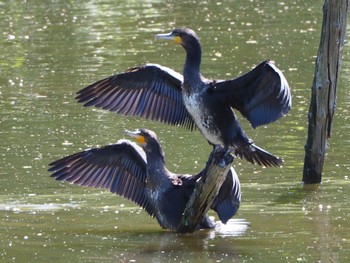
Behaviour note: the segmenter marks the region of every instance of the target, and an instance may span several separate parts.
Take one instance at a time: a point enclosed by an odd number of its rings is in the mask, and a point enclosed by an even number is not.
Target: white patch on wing
[[[179,73],[175,71],[170,68],[163,66],[162,66],[158,64],[151,63],[147,63],[146,66],[153,66],[157,67],[163,71],[167,72],[167,73],[183,82],[183,76]]]

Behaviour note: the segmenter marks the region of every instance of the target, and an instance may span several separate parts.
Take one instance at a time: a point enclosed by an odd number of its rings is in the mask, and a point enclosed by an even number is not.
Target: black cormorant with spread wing
[[[232,109],[238,110],[251,124],[253,128],[275,121],[289,112],[291,105],[291,96],[289,86],[282,72],[276,67],[272,61],[264,61],[249,72],[237,78],[229,80],[212,80],[204,78],[200,72],[200,68],[202,52],[199,38],[193,30],[186,28],[174,29],[171,33],[156,35],[160,39],[169,39],[185,48],[187,54],[183,72],[183,76],[169,68],[155,64],[147,64],[143,66],[132,68],[123,73],[112,76],[99,81],[83,89],[78,92],[77,100],[87,106],[93,106],[128,115],[134,115],[175,125],[182,125],[191,129],[196,125],[209,142],[214,145],[223,145],[234,152],[236,156],[243,158],[252,163],[264,166],[279,166],[283,165],[283,160],[256,146],[243,130]]]
[[[54,173],[50,176],[57,180],[64,181],[79,185],[97,188],[104,188],[133,201],[146,210],[149,215],[156,218],[161,226],[167,229],[176,230],[188,201],[195,187],[196,181],[201,177],[204,170],[197,175],[177,174],[171,172],[165,167],[164,154],[155,133],[149,130],[143,129],[134,132],[127,131],[127,134],[135,138],[140,146],[128,140],[121,140],[117,143],[76,153],[58,160],[51,163],[49,171]],[[232,166],[211,207],[218,215],[221,221],[225,224],[238,210],[240,205],[241,193],[239,180]],[[197,228],[213,228],[216,224],[206,215]]]

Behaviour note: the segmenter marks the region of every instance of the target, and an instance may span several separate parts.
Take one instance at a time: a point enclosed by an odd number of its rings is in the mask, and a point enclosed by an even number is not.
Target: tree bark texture
[[[303,175],[303,181],[305,184],[320,183],[322,179],[322,174],[327,146],[328,139],[331,135],[332,125],[333,118],[336,106],[336,99],[339,74],[342,54],[342,50],[345,40],[348,6],[349,0],[325,0],[323,8],[323,19],[320,43],[316,61],[314,78],[312,86],[312,90],[310,106],[308,116],[308,136],[305,148],[305,157]]]
[[[228,172],[234,159],[233,156],[220,146],[215,147],[210,156],[203,174],[196,184],[195,190],[192,194],[187,204],[183,214],[182,219],[177,229],[177,232],[185,233],[186,232],[194,232],[198,224],[206,214],[210,208],[213,201],[217,195],[220,189],[222,184],[225,180]]]

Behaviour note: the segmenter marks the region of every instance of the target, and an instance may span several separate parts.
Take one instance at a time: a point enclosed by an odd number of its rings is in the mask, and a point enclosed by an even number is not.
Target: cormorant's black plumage
[[[196,181],[201,177],[203,171],[196,175],[173,174],[165,166],[163,152],[155,133],[144,128],[135,132],[127,132],[128,135],[135,137],[142,148],[128,140],[121,140],[115,144],[76,153],[58,160],[51,163],[49,171],[53,172],[51,176],[57,180],[70,182],[74,184],[98,188],[104,188],[133,201],[146,210],[149,215],[156,217],[160,225],[164,228],[175,230],[179,223],[188,200],[194,190]],[[216,211],[221,221],[225,223],[237,212],[240,204],[241,196],[239,180],[234,170],[230,169],[226,179],[212,205],[212,209]],[[206,215],[198,228],[211,228],[215,225]]]
[[[232,109],[238,110],[251,124],[253,128],[275,121],[287,113],[291,107],[291,96],[289,86],[282,72],[276,67],[272,61],[263,61],[251,71],[235,79],[227,80],[210,80],[203,77],[200,72],[201,57],[202,53],[199,38],[193,30],[184,28],[174,30],[170,33],[157,35],[157,38],[170,39],[184,47],[187,55],[182,75],[166,67],[154,64],[148,64],[130,69],[123,73],[99,81],[85,88],[78,92],[77,100],[87,106],[93,106],[129,115],[134,115],[175,125],[182,125],[191,129],[196,125],[211,144],[220,144],[232,149],[236,155],[253,163],[265,166],[281,166],[283,161],[255,145],[248,137],[242,129]]]

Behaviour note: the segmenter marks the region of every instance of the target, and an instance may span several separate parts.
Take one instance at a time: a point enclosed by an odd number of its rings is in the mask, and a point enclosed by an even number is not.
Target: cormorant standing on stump
[[[199,38],[193,30],[186,28],[174,29],[171,33],[156,35],[160,39],[168,39],[182,46],[186,51],[186,59],[183,72],[183,76],[169,68],[155,64],[147,64],[143,66],[132,68],[123,73],[115,75],[99,81],[79,91],[76,99],[80,102],[85,102],[84,106],[93,106],[128,115],[136,115],[174,125],[182,125],[192,129],[195,124],[208,141],[214,145],[223,145],[240,157],[254,164],[265,166],[279,166],[283,165],[283,160],[256,146],[243,130],[232,109],[238,110],[251,124],[253,128],[275,121],[287,113],[291,107],[291,96],[289,86],[282,72],[276,67],[272,61],[263,61],[251,71],[235,79],[227,80],[211,80],[204,78],[200,72],[200,68],[202,52]]]

